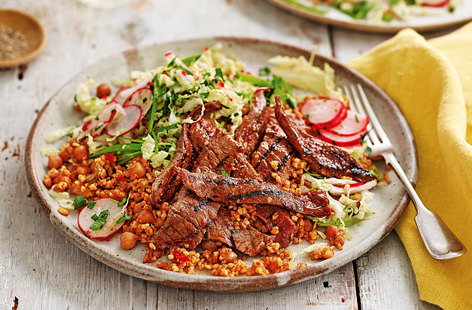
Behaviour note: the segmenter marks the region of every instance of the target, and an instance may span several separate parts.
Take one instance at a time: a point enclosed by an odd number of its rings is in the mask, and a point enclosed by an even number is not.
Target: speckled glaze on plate
[[[330,10],[325,14],[318,14],[296,6],[283,0],[267,0],[271,3],[283,9],[305,18],[318,22],[348,29],[368,32],[383,33],[396,33],[405,28],[411,28],[421,32],[427,32],[446,28],[465,23],[472,20],[472,1],[468,0],[464,0],[459,4],[454,12],[449,14],[412,17],[408,20],[400,21],[394,21],[387,23],[383,22],[375,23],[364,20],[356,20],[336,10]]]
[[[50,220],[54,227],[79,248],[96,259],[124,273],[150,281],[175,287],[203,290],[231,292],[251,291],[285,286],[315,277],[334,270],[362,255],[385,237],[393,228],[398,221],[408,202],[407,195],[398,181],[392,175],[393,183],[386,187],[379,187],[375,189],[374,211],[375,215],[350,229],[353,239],[347,242],[343,251],[337,252],[333,258],[324,261],[314,262],[308,259],[307,255],[300,255],[296,261],[309,264],[306,268],[265,276],[248,276],[229,278],[217,277],[201,273],[193,275],[176,273],[159,269],[153,264],[143,264],[144,247],[138,247],[131,251],[123,251],[119,245],[119,237],[115,236],[108,242],[100,242],[92,241],[82,234],[77,226],[77,216],[75,212],[66,217],[57,212],[58,204],[49,195],[42,182],[47,166],[47,158],[39,153],[41,149],[52,146],[44,142],[44,134],[80,122],[80,115],[72,109],[72,99],[76,84],[91,76],[98,82],[109,82],[112,77],[127,77],[130,70],[141,70],[154,68],[163,61],[163,55],[168,51],[184,56],[200,53],[204,47],[211,46],[216,43],[221,43],[226,54],[236,55],[247,64],[247,68],[253,72],[266,65],[269,58],[277,55],[300,56],[309,56],[309,52],[300,48],[270,41],[244,38],[218,37],[206,39],[198,39],[157,44],[125,52],[106,58],[87,68],[69,81],[48,101],[39,114],[30,132],[27,143],[26,166],[29,181],[39,202],[47,209]],[[315,64],[329,63],[336,70],[336,81],[339,86],[359,82],[364,88],[386,130],[390,135],[393,144],[397,147],[399,159],[410,179],[415,182],[417,173],[415,149],[413,139],[407,123],[392,100],[368,79],[335,61],[318,55]],[[289,248],[295,252],[300,249],[300,244]],[[65,142],[60,141],[54,146],[59,146]]]

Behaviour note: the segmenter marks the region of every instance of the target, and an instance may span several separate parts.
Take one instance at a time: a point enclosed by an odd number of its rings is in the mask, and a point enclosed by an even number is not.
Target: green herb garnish
[[[127,215],[129,216],[124,216],[119,219],[118,219],[116,223],[118,224],[122,222],[126,221],[132,218],[132,215]]]
[[[87,205],[87,202],[84,196],[77,196],[74,200],[72,205],[73,205],[75,209],[79,209]]]
[[[259,71],[259,75],[262,76],[269,76],[271,74],[271,70],[267,67],[262,67],[264,68],[260,68]]]
[[[103,210],[98,216],[95,214],[90,217],[95,221],[89,228],[92,230],[97,231],[101,229],[105,224],[108,217],[110,213],[108,210]]]
[[[223,170],[221,171],[221,175],[226,176],[224,177],[228,177],[231,175],[229,173]]]

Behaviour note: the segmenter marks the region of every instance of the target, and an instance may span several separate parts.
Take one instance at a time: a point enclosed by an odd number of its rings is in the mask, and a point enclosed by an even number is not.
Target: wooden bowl
[[[25,36],[28,43],[28,47],[24,53],[16,58],[5,60],[0,60],[0,68],[8,68],[24,64],[35,58],[41,51],[44,47],[47,39],[46,31],[38,19],[27,13],[13,9],[0,9],[0,23],[7,26],[15,29],[21,32]]]

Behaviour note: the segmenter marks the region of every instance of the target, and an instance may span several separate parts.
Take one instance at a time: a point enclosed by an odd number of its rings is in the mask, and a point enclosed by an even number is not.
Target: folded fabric
[[[455,32],[428,42],[421,36],[412,30],[403,30],[396,36],[380,45],[371,51],[350,63],[352,67],[364,74],[378,85],[398,104],[408,121],[415,137],[419,163],[419,174],[416,189],[427,207],[436,212],[453,231],[471,252],[472,250],[472,234],[469,226],[472,222],[472,131],[472,23]],[[445,309],[472,309],[472,253],[467,253],[461,257],[443,261],[433,259],[426,250],[414,222],[415,208],[410,204],[396,229],[408,253],[416,275],[420,296],[424,300],[440,306]]]

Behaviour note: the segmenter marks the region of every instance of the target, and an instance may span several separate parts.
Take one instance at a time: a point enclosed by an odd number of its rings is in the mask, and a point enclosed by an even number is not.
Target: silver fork
[[[439,216],[427,209],[416,192],[394,154],[394,149],[388,137],[382,127],[373,110],[361,85],[344,86],[344,91],[351,103],[354,110],[356,110],[360,113],[369,116],[370,122],[366,138],[372,150],[371,156],[376,156],[381,155],[385,160],[385,162],[391,166],[404,186],[412,201],[417,211],[415,221],[426,248],[432,257],[443,260],[458,257],[466,252],[466,248],[454,234],[439,217]]]

